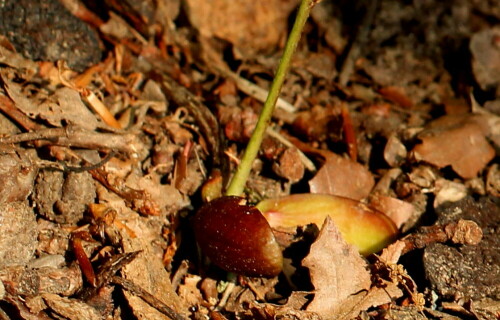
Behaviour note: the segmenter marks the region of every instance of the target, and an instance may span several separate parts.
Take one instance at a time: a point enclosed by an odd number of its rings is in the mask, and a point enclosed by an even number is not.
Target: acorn
[[[256,207],[247,205],[245,199],[234,196],[223,196],[205,204],[198,210],[193,219],[193,226],[197,242],[203,252],[214,264],[227,271],[242,275],[260,277],[272,277],[278,275],[282,269],[283,260],[282,251],[269,224],[262,214]]]

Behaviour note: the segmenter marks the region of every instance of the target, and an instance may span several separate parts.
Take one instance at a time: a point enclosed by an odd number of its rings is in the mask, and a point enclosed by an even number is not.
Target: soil
[[[300,0],[208,1],[190,0],[130,1],[51,0],[29,1],[4,0],[0,6],[0,319],[485,319],[500,319],[500,4],[496,1],[462,0],[446,1],[321,1],[315,5],[298,46],[269,127],[244,192],[248,208],[266,199],[304,193],[315,207],[311,193],[326,194],[346,210],[321,216],[322,226],[303,216],[266,231],[269,223],[254,209],[234,210],[238,215],[231,224],[231,208],[218,212],[219,222],[207,217],[192,219],[204,202],[221,197],[241,159],[269,89]],[[355,242],[345,241],[347,227],[355,240],[383,233],[380,221],[369,214],[361,224],[353,214],[355,205],[359,214],[377,209],[398,234],[391,233],[383,251],[359,254]],[[259,248],[277,245],[285,253],[269,262]],[[207,231],[223,234],[229,228],[232,235],[213,245]],[[234,240],[246,248],[233,251],[219,249]],[[251,210],[259,224],[246,227],[245,213]],[[274,240],[251,239],[257,234],[266,234]],[[241,260],[255,267],[231,267]]]

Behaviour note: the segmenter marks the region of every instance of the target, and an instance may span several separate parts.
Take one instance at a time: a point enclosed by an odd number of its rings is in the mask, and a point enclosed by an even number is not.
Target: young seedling
[[[383,214],[368,207],[358,201],[329,195],[293,195],[285,198],[264,200],[256,207],[247,206],[241,196],[250,173],[252,164],[258,153],[292,57],[311,8],[316,2],[312,0],[302,0],[295,23],[288,40],[275,77],[253,133],[238,167],[224,196],[203,205],[193,218],[195,235],[202,252],[215,264],[227,271],[250,276],[275,276],[281,272],[283,259],[281,249],[274,236],[272,228],[281,229],[314,223],[320,228],[327,216],[331,217],[338,226],[347,241],[357,246],[362,254],[369,254],[378,251],[394,240],[397,230],[393,222]]]
[[[226,191],[226,195],[203,205],[196,214],[193,222],[195,234],[198,243],[204,254],[215,264],[227,271],[253,276],[274,276],[280,273],[282,266],[282,256],[281,249],[275,239],[271,228],[258,209],[241,203],[243,191],[252,168],[252,164],[258,154],[265,132],[270,120],[293,55],[310,12],[317,0],[302,0],[296,18],[266,100],[259,116],[258,121],[239,165]]]

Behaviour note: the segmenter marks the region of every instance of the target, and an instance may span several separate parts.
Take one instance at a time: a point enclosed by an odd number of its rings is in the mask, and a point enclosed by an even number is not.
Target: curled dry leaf
[[[310,253],[303,261],[303,265],[309,268],[312,282],[315,288],[315,296],[305,310],[318,313],[324,319],[351,319],[357,316],[362,311],[372,306],[376,306],[387,303],[392,299],[400,297],[402,293],[395,284],[385,281],[381,287],[371,285],[371,274],[367,269],[367,264],[356,251],[353,246],[346,243],[332,220],[327,217],[318,237],[311,247]]]
[[[331,218],[327,217],[319,234],[317,239],[311,246],[310,253],[303,261],[303,265],[309,269],[312,283],[315,288],[315,294],[314,298],[308,306],[306,310],[317,312],[326,319],[339,317],[343,316],[340,312],[352,297],[361,292],[366,291],[370,288],[371,283],[370,274],[367,270],[367,264],[352,245],[347,244],[343,239],[339,230],[336,226]]]
[[[257,207],[268,221],[271,227],[279,231],[288,231],[297,227],[313,223],[320,227],[328,216],[333,220],[347,242],[353,245],[363,254],[368,254],[377,252],[393,241],[398,231],[393,222],[384,214],[371,208],[360,202],[354,200],[336,196],[315,194],[296,194],[284,197],[268,199],[260,202]]]

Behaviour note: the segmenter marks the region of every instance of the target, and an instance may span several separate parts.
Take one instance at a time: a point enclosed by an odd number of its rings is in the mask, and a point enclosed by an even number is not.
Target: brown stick
[[[71,126],[64,128],[55,128],[41,129],[34,131],[0,138],[0,143],[17,143],[30,141],[47,140],[50,144],[69,147],[76,147],[92,149],[107,149],[129,153],[136,153],[142,146],[135,135],[131,134],[100,133]]]
[[[432,243],[442,243],[450,241],[455,244],[461,244],[476,245],[481,241],[483,234],[481,229],[474,221],[461,219],[458,221],[443,225],[436,225],[428,227],[422,227],[418,232],[410,234],[402,239],[400,240],[404,242],[405,246],[401,254],[404,254],[416,249],[421,249]]]

